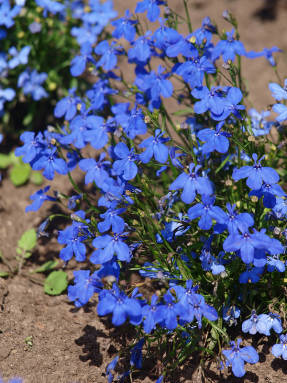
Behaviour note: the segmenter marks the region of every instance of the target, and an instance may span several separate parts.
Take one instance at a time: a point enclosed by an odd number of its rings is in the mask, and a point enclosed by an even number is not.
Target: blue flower
[[[14,98],[16,94],[14,90],[11,88],[1,89],[0,87],[0,116],[4,110],[4,104],[6,101],[10,101]]]
[[[269,88],[272,93],[272,97],[276,99],[277,101],[286,100],[287,98],[287,79],[285,79],[284,82],[284,88],[283,88],[276,83],[269,83]]]
[[[225,153],[228,151],[229,145],[229,140],[226,138],[230,136],[230,134],[221,130],[223,125],[223,122],[217,125],[216,130],[210,129],[209,128],[203,129],[198,132],[197,136],[201,141],[205,141],[205,143],[202,147],[202,152],[203,154],[207,154],[212,152],[216,150],[217,152],[221,153]]]
[[[149,334],[156,326],[156,324],[163,322],[164,318],[164,316],[163,305],[161,305],[157,304],[158,297],[154,294],[151,299],[151,304],[147,304],[142,307],[142,314],[144,319],[143,326],[145,332]]]
[[[70,70],[72,75],[76,77],[81,75],[85,70],[88,62],[96,63],[94,59],[91,55],[92,51],[92,47],[90,43],[86,41],[81,47],[81,55],[75,56],[71,62],[71,66]]]
[[[137,76],[135,82],[139,89],[144,92],[147,97],[149,101],[149,108],[152,112],[154,108],[159,109],[161,104],[160,96],[167,98],[171,97],[173,92],[173,87],[172,83],[168,80],[169,74],[164,74],[165,69],[160,65],[157,72],[152,71],[148,74],[145,70],[137,71]]]
[[[22,87],[24,95],[25,94],[26,95],[30,94],[35,101],[39,101],[40,99],[48,97],[48,93],[45,90],[41,85],[46,79],[48,75],[46,74],[48,73],[39,73],[35,70],[32,71],[28,69],[27,69],[19,75],[17,86]]]
[[[114,151],[115,154],[119,159],[114,162],[113,165],[113,169],[117,175],[122,175],[122,176],[125,180],[129,180],[133,179],[136,175],[138,171],[137,165],[135,163],[139,156],[134,153],[134,149],[133,147],[130,151],[129,149],[125,143],[121,142],[120,142],[115,146]]]
[[[191,88],[200,87],[202,86],[203,81],[205,73],[211,74],[216,72],[216,69],[209,59],[205,56],[199,57],[201,58],[196,57],[189,60],[181,64],[176,65],[173,69],[173,72],[180,76],[189,84]]]
[[[69,120],[68,121],[72,120],[75,116],[77,112],[77,107],[78,103],[81,107],[82,103],[80,98],[75,96],[75,88],[69,90],[69,96],[66,97],[57,102],[54,112],[55,117],[59,118],[64,116],[65,120]]]
[[[94,183],[100,188],[108,177],[110,176],[106,170],[108,164],[109,166],[110,162],[111,161],[104,161],[105,155],[105,153],[101,153],[99,160],[97,161],[93,158],[86,158],[82,160],[79,161],[79,165],[80,169],[84,171],[86,173],[85,178],[85,183],[86,185],[92,182],[96,182]]]
[[[81,307],[87,303],[94,294],[100,292],[103,285],[100,280],[97,276],[96,272],[90,275],[90,270],[79,270],[73,272],[74,276],[74,285],[70,285],[68,288],[68,298],[72,301],[74,301],[76,307]]]
[[[9,68],[12,69],[13,69],[19,65],[24,65],[28,63],[28,58],[31,48],[30,46],[26,46],[22,48],[20,52],[18,52],[16,48],[14,46],[10,48],[8,52],[12,57],[9,61],[8,64]]]
[[[67,245],[60,252],[60,258],[66,262],[70,260],[74,254],[75,258],[78,262],[84,261],[86,257],[86,247],[84,241],[89,238],[90,234],[88,228],[88,226],[83,223],[74,220],[71,226],[69,226],[65,229],[59,232],[58,243]],[[85,212],[79,211],[73,214],[81,219],[85,219]]]
[[[221,208],[215,205],[214,207],[215,197],[210,196],[202,195],[202,203],[199,203],[189,208],[188,213],[188,217],[192,220],[196,218],[201,217],[198,223],[199,227],[204,230],[209,230],[212,225],[212,220],[215,220],[220,223],[224,222],[225,214]]]
[[[276,121],[280,122],[280,123],[286,120],[287,120],[287,106],[283,104],[275,104],[274,106],[273,104],[272,110],[276,113],[280,115],[276,117]]]
[[[267,335],[265,336],[270,336],[270,330],[272,329],[278,334],[282,332],[283,330],[280,317],[278,314],[270,312],[269,314],[260,314],[258,317],[259,322],[258,325],[258,331],[262,334]]]
[[[251,58],[251,59],[264,56],[272,66],[276,66],[276,64],[275,60],[273,56],[273,53],[278,52],[282,52],[282,50],[275,46],[271,48],[265,48],[260,52],[251,51],[246,53],[246,57]]]
[[[165,163],[167,161],[168,157],[168,147],[163,144],[168,141],[169,141],[169,138],[164,138],[162,137],[164,133],[159,129],[156,129],[155,134],[155,136],[151,136],[140,143],[139,148],[147,148],[144,152],[139,155],[140,160],[144,163],[148,163],[154,155],[155,160],[161,163]]]
[[[46,151],[44,151],[36,157],[31,165],[34,171],[35,170],[40,170],[44,169],[43,174],[48,180],[53,180],[55,171],[59,173],[60,174],[64,175],[68,173],[68,170],[67,165],[64,159],[58,157],[57,154],[57,148],[55,147],[50,149]]]
[[[112,290],[102,290],[99,295],[99,301],[97,309],[98,315],[103,316],[112,313],[112,321],[113,325],[118,326],[122,325],[128,317],[132,324],[139,324],[142,319],[142,311],[140,303],[135,299],[127,297],[118,287],[114,282]]]
[[[106,373],[108,381],[108,383],[112,383],[113,381],[113,376],[111,372],[111,371],[115,370],[115,368],[118,362],[119,358],[119,356],[116,356],[108,365],[106,369]]]
[[[262,159],[264,159],[264,156],[257,161],[258,157],[257,154],[253,153],[252,157],[254,161],[254,166],[244,166],[239,169],[234,169],[232,176],[235,181],[245,178],[247,178],[246,185],[252,189],[257,190],[261,188],[263,181],[267,184],[271,183],[272,184],[276,184],[279,180],[279,176],[275,170],[269,167],[263,167],[261,164]]]
[[[114,200],[108,210],[104,213],[99,215],[104,221],[98,223],[98,228],[100,233],[107,231],[112,227],[112,231],[115,233],[121,233],[124,231],[125,223],[123,219],[118,215],[126,211],[126,209],[124,208],[116,208],[117,204],[118,203]]]
[[[252,335],[255,335],[257,332],[258,331],[260,332],[258,328],[259,318],[255,310],[252,310],[250,318],[242,323],[242,330],[244,333],[248,333]]]
[[[142,1],[137,3],[136,10],[135,8],[135,13],[142,13],[146,11],[147,11],[147,18],[150,20],[148,21],[154,22],[158,19],[160,14],[160,10],[159,5],[165,4],[164,3],[164,1],[160,0],[144,0]]]
[[[143,36],[138,37],[132,44],[132,47],[130,48],[128,52],[128,56],[129,62],[134,62],[137,64],[145,65],[150,58],[152,54],[151,48],[150,47],[151,43],[148,37],[150,34],[150,32],[148,32]]]
[[[226,63],[229,60],[234,61],[236,55],[245,55],[246,53],[244,46],[240,41],[234,39],[233,34],[234,36],[234,30],[233,28],[230,32],[226,32],[226,40],[222,40],[217,43],[213,50],[212,55],[213,60],[216,60],[221,54],[223,59]]]
[[[211,181],[206,177],[198,176],[198,172],[201,166],[195,166],[192,162],[189,166],[189,173],[184,172],[180,174],[172,184],[170,185],[169,190],[174,190],[183,189],[181,197],[182,201],[186,203],[191,203],[195,200],[196,193],[203,195],[211,195],[213,192],[213,187]]]
[[[101,67],[107,71],[111,70],[115,68],[117,64],[117,55],[122,54],[121,47],[116,45],[116,42],[112,42],[110,46],[109,41],[105,40],[99,43],[95,48],[95,53],[102,56],[98,62],[96,64],[96,68]]]
[[[282,335],[284,334],[280,335],[280,344],[276,344],[272,346],[272,354],[277,358],[279,358],[281,355],[284,360],[287,360],[287,335]]]
[[[46,201],[56,201],[57,199],[53,197],[49,196],[46,195],[50,188],[50,186],[47,186],[43,189],[41,189],[36,192],[32,195],[30,197],[31,200],[33,201],[32,204],[26,207],[25,212],[36,211],[41,207],[45,200]]]
[[[141,135],[146,133],[147,129],[146,123],[144,121],[144,115],[141,109],[136,105],[130,112],[129,107],[129,103],[122,103],[116,105],[111,108],[114,114],[115,114],[115,118],[117,122],[123,129],[128,138],[133,140],[137,135]]]
[[[127,41],[131,42],[133,41],[136,34],[136,28],[133,26],[138,23],[137,22],[136,20],[131,20],[131,16],[132,16],[129,10],[126,10],[125,15],[124,17],[117,20],[111,22],[111,23],[115,28],[115,29],[112,34],[113,37],[118,39],[122,37],[123,36]]]
[[[230,342],[231,348],[232,349],[224,350],[222,352],[226,359],[226,364],[227,366],[231,365],[233,374],[237,377],[241,377],[245,375],[244,362],[247,362],[253,364],[257,363],[259,361],[259,357],[256,351],[252,346],[248,346],[240,348],[241,339],[238,339],[236,344],[234,341]]]
[[[131,253],[129,247],[122,239],[122,237],[125,237],[125,233],[122,234],[114,233],[113,237],[107,235],[99,236],[93,240],[93,246],[98,249],[91,255],[90,259],[91,263],[100,264],[110,261],[116,253],[118,259],[121,261],[129,262],[131,257]]]
[[[142,367],[142,350],[145,340],[144,338],[141,338],[131,350],[131,354],[130,363],[131,366],[135,366],[137,369],[141,369]]]

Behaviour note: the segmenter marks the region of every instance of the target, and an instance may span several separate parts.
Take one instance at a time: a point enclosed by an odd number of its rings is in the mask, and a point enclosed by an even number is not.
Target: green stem
[[[188,8],[188,3],[187,5],[188,0],[183,0],[184,4],[185,13],[186,13],[188,27],[189,33],[192,33],[192,27],[190,15]]]

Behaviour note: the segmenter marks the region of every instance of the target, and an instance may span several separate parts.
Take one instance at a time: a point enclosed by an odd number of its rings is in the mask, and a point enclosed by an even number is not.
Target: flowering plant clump
[[[0,127],[6,134],[17,136],[22,130],[31,129],[36,130],[43,129],[47,124],[52,122],[51,117],[56,101],[68,95],[70,89],[77,88],[79,82],[72,77],[69,68],[72,60],[71,72],[86,64],[82,58],[78,59],[74,57],[80,46],[82,52],[86,46],[96,42],[109,20],[118,14],[113,10],[112,2],[101,3],[97,1],[91,2],[90,6],[84,1],[69,0],[61,3],[56,1],[48,0],[2,0],[0,4],[0,39],[1,43],[0,56],[0,114],[1,120]],[[81,86],[85,87],[84,81]],[[69,94],[73,94],[72,89]]]
[[[126,379],[142,368],[154,351],[159,360],[157,382],[167,381],[181,364],[199,361],[204,373],[204,361],[213,359],[221,366],[230,366],[234,375],[240,377],[245,374],[244,363],[258,363],[259,355],[246,339],[240,347],[243,334],[271,336],[284,333],[286,328],[285,318],[286,300],[282,286],[285,282],[287,196],[284,190],[285,173],[283,149],[287,139],[283,125],[287,117],[286,106],[277,102],[287,99],[286,85],[271,83],[270,89],[276,101],[271,109],[279,115],[275,121],[266,120],[269,111],[247,110],[246,98],[247,94],[241,74],[241,60],[264,55],[276,69],[274,54],[279,48],[266,48],[261,52],[247,52],[239,37],[236,20],[227,11],[223,15],[231,25],[231,30],[222,34],[207,16],[199,29],[193,30],[186,0],[184,4],[188,34],[184,36],[177,31],[179,17],[161,0],[146,0],[138,2],[134,10],[127,10],[124,16],[111,22],[112,32],[98,43],[97,35],[114,14],[109,2],[101,4],[91,0],[88,13],[83,13],[81,8],[72,8],[84,24],[72,31],[81,47],[71,62],[71,75],[75,77],[75,87],[55,105],[54,113],[59,122],[40,133],[24,132],[21,137],[24,145],[15,152],[35,170],[41,170],[48,180],[53,180],[56,173],[71,181],[75,194],[68,195],[58,192],[51,196],[48,186],[32,195],[27,211],[37,211],[45,201],[66,203],[70,225],[59,232],[58,241],[63,247],[59,256],[66,264],[74,257],[79,263],[89,260],[89,265],[74,271],[74,282],[68,288],[69,299],[78,307],[85,305],[97,293],[99,316],[108,316],[114,326],[120,326],[127,322],[135,328],[135,340],[129,345],[130,367],[126,371],[126,349],[110,362],[106,371],[108,382]],[[28,85],[40,76],[32,71],[26,71],[19,81],[25,92],[38,97],[43,91]],[[281,334],[280,343],[272,347],[273,355],[285,357],[286,338]],[[78,167],[83,176],[86,187],[82,187],[73,180],[73,171]],[[42,2],[45,12],[67,12],[55,10],[59,2]],[[130,271],[137,272],[142,282],[132,284],[129,279]],[[87,81],[87,69],[93,78],[87,90],[81,84]],[[41,232],[52,222],[52,215],[41,226]],[[270,130],[276,130],[278,139],[272,142]],[[150,290],[144,287],[145,277],[151,280]],[[124,64],[128,69],[128,80],[121,69]],[[154,32],[144,29],[143,25],[149,25]],[[235,328],[240,337],[234,341]],[[120,375],[115,375],[115,370],[122,370]]]

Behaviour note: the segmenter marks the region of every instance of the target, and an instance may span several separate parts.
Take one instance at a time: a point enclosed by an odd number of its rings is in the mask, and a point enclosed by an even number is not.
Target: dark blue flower
[[[144,319],[143,326],[145,332],[149,334],[156,326],[156,324],[163,322],[164,318],[164,316],[163,305],[161,305],[157,304],[158,297],[154,294],[151,299],[151,304],[147,304],[142,307],[142,314]]]
[[[98,264],[102,264],[111,260],[115,254],[120,261],[130,262],[131,254],[129,247],[122,239],[122,237],[125,237],[125,233],[122,234],[114,233],[113,237],[107,235],[99,236],[93,240],[93,246],[98,249],[91,255],[90,260],[93,263]]]
[[[105,40],[99,43],[94,50],[97,55],[101,55],[102,57],[97,61],[96,65],[97,69],[99,66],[108,71],[113,69],[116,67],[117,63],[117,55],[121,54],[122,53],[121,49],[123,49],[121,47],[116,45],[116,42],[112,42],[110,46],[109,41]]]

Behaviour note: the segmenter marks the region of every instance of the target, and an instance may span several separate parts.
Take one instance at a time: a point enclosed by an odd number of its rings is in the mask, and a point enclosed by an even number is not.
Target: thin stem
[[[188,27],[189,33],[192,33],[192,27],[190,15],[188,8],[188,3],[187,5],[188,0],[183,0],[184,4],[185,12],[186,14]]]

